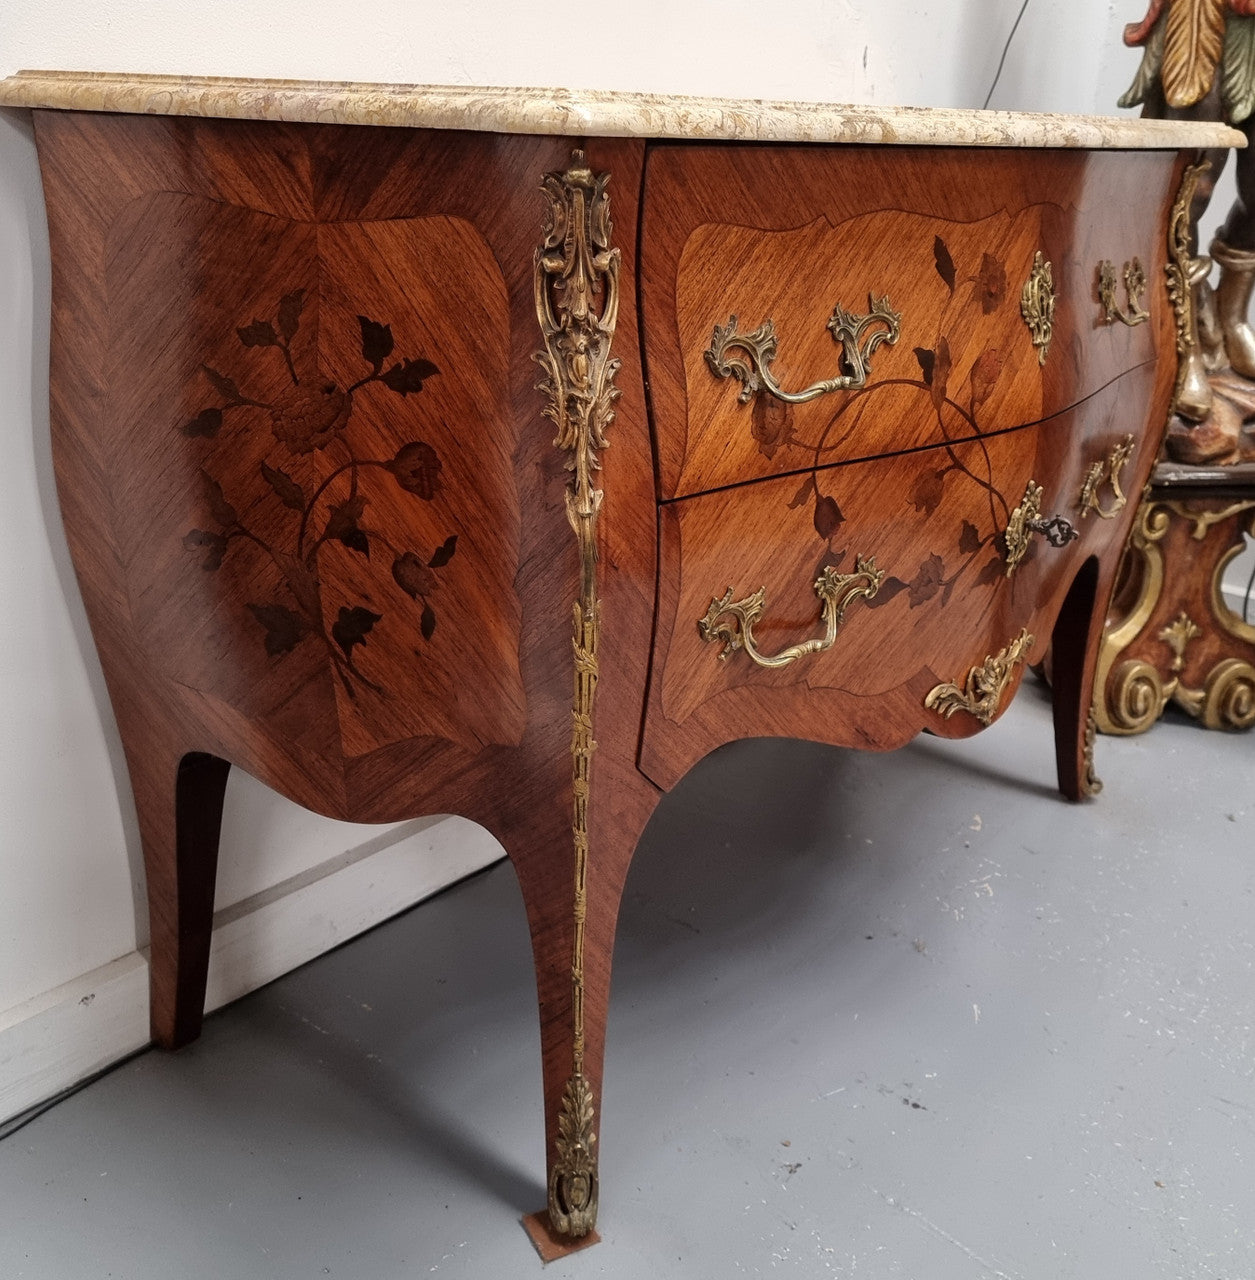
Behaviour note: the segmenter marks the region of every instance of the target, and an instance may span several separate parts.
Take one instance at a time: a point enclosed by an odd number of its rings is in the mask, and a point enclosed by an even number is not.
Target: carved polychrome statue
[[[1190,213],[1192,317],[1181,339],[1181,368],[1166,449],[1176,460],[1189,463],[1255,461],[1255,429],[1246,423],[1255,416],[1255,333],[1247,316],[1255,278],[1255,148],[1235,152],[1237,199],[1205,256],[1198,251],[1197,226],[1229,154],[1223,149],[1206,153],[1211,167],[1198,184]],[[1255,0],[1152,0],[1142,22],[1125,27],[1125,44],[1143,47],[1143,60],[1132,85],[1118,103],[1125,107],[1143,104],[1143,115],[1159,118],[1226,120],[1253,139],[1255,100]],[[1213,263],[1220,268],[1214,288],[1210,278]]]

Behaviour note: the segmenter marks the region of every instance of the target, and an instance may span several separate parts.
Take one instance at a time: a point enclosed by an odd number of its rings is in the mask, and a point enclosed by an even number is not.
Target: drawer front
[[[744,481],[995,432],[1054,416],[1125,372],[1172,350],[1174,321],[1163,284],[1166,247],[1155,229],[1172,194],[1176,157],[1146,153],[968,152],[863,148],[721,149],[674,147],[655,149],[648,158],[643,245],[643,289],[646,343],[664,500]],[[1122,270],[1136,258],[1148,283],[1141,296],[1148,319],[1132,326],[1107,318],[1097,290],[1099,263],[1109,261],[1117,271],[1117,302],[1129,312]],[[1043,325],[1029,326],[1022,304],[1026,285],[1044,311],[1053,303],[1048,346]],[[845,378],[856,385],[816,393],[818,385]]]
[[[669,787],[695,759],[722,742],[746,736],[784,735],[875,749],[894,748],[924,728],[955,737],[976,731],[1008,702],[1025,662],[1040,660],[1064,596],[1079,567],[1089,555],[1117,556],[1156,448],[1126,444],[1134,406],[1144,420],[1157,373],[1149,367],[1132,372],[1081,406],[1050,422],[930,449],[765,481],[665,504],[661,511],[660,606],[641,767],[655,782]],[[1034,638],[1011,655],[1010,684],[989,702],[966,710],[957,694],[928,696],[948,682],[962,689],[969,669],[1016,642],[1025,630]],[[1016,509],[1024,513],[1027,494],[1041,522],[1063,517],[1079,535],[1058,548],[1047,540],[1061,525],[1015,539]],[[817,587],[829,569],[830,613],[844,613],[834,638]],[[1009,574],[1008,542],[1019,543],[1022,555]],[[798,647],[811,649],[779,665],[768,665]]]

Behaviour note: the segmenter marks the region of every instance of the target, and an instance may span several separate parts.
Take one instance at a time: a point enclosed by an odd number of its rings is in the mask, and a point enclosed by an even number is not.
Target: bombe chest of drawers
[[[365,822],[453,812],[481,823],[503,842],[519,875],[534,944],[543,1044],[550,1230],[558,1241],[588,1236],[596,1220],[603,1042],[615,919],[632,848],[658,800],[703,754],[740,736],[785,735],[885,751],[921,732],[968,736],[999,715],[1028,665],[1052,653],[1059,787],[1074,800],[1092,791],[1092,666],[1117,563],[1167,417],[1179,343],[1189,341],[1186,228],[1196,149],[1239,139],[1221,126],[565,93],[28,73],[0,84],[0,104],[34,108],[53,257],[52,434],[63,519],[125,746],[140,819],[151,921],[152,1035],[169,1047],[196,1037],[202,1014],[223,786],[233,764],[318,813]]]

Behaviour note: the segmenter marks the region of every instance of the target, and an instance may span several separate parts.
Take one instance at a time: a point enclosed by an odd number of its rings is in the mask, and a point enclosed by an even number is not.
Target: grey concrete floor
[[[602,1128],[602,1244],[547,1268],[548,1277],[826,1276],[922,1280],[1251,1280],[1255,1269],[1255,738],[1214,735],[1174,718],[1141,739],[1098,740],[1106,791],[1096,803],[1070,807],[1055,796],[1048,704],[1031,682],[1001,723],[966,743],[925,739],[881,758],[790,742],[737,743],[704,762],[660,807],[633,865],[617,947]],[[543,1271],[517,1219],[544,1202],[538,1039],[526,925],[512,870],[502,864],[214,1016],[189,1051],[139,1056],[0,1144],[0,1278],[148,1280],[448,1276],[511,1280]]]

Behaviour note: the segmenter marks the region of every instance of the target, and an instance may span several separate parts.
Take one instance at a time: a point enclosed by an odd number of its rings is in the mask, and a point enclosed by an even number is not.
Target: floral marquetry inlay
[[[387,471],[401,491],[430,502],[440,488],[442,464],[435,447],[423,440],[408,440],[389,458],[358,457],[348,433],[356,393],[376,382],[403,398],[421,392],[425,380],[440,373],[434,362],[422,357],[394,357],[395,342],[390,325],[359,316],[363,372],[347,387],[311,369],[302,380],[293,361],[292,345],[300,330],[306,292],[300,288],[281,296],[273,319],[255,319],[235,331],[242,348],[271,348],[284,365],[290,383],[268,399],[253,398],[246,382],[205,364],[202,369],[216,400],[181,427],[189,438],[218,438],[228,417],[250,409],[249,423],[266,420],[276,445],[250,482],[254,495],[263,484],[271,490],[271,500],[292,513],[281,536],[268,537],[251,528],[241,510],[243,499],[227,492],[210,470],[201,470],[211,528],[193,528],[183,537],[184,545],[199,558],[201,570],[216,572],[222,567],[233,542],[250,542],[265,552],[282,575],[282,591],[277,597],[251,601],[246,605],[258,623],[266,653],[277,659],[307,641],[322,645],[349,697],[364,688],[382,696],[386,691],[359,667],[354,651],[385,618],[365,599],[340,605],[331,621],[319,573],[320,552],[333,541],[363,556],[369,575],[372,547],[390,557],[392,578],[420,609],[420,635],[430,641],[438,624],[434,603],[439,573],[456,554],[458,535],[452,532],[433,548],[397,547],[384,533],[368,529],[367,500],[360,491],[360,476],[368,467]],[[344,458],[310,493],[285,467],[290,459],[329,449],[335,443]]]

